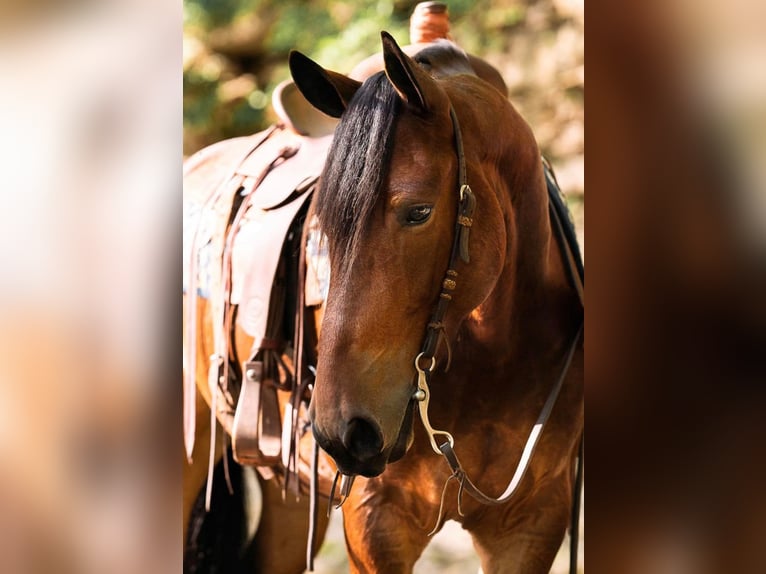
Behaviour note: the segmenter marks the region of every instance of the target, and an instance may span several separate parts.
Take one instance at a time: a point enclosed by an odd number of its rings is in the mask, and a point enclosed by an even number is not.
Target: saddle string
[[[316,539],[316,533],[318,514],[318,468],[319,448],[318,443],[314,440],[312,451],[309,496],[309,525],[306,555],[307,571],[313,571],[314,557],[314,547]]]
[[[205,511],[209,513],[211,506],[214,467],[215,463],[215,453],[217,422],[217,401],[218,395],[217,388],[220,370],[223,359],[220,355],[214,353],[210,358],[210,366],[208,376],[208,386],[211,394],[210,417],[210,439],[208,463],[208,468],[205,499]]]

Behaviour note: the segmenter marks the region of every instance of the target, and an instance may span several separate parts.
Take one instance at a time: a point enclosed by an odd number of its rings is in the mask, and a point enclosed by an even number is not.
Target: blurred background
[[[180,570],[180,407],[176,395],[181,379],[180,292],[182,113],[181,91],[182,16],[180,3],[7,1],[0,1],[0,345],[0,573],[164,573]]]
[[[316,4],[210,2],[215,15],[201,3],[136,1],[1,0],[0,5],[0,559],[0,573],[164,573],[181,571],[180,486],[180,331],[181,163],[184,156],[216,139],[254,131],[269,123],[269,91],[282,77],[286,50],[294,46],[341,72],[377,49],[377,30],[388,29],[403,43],[411,3],[334,3],[319,11]],[[766,52],[764,3],[756,0],[589,1],[587,10],[588,114],[587,120],[588,270],[586,337],[587,564],[589,573],[728,573],[766,571],[763,535],[766,530],[766,352]],[[511,89],[511,99],[529,120],[572,200],[582,193],[582,4],[568,2],[450,3],[455,40],[500,68]],[[256,24],[270,28],[249,62],[240,49],[218,48]],[[283,26],[298,19],[301,38],[282,38]],[[248,122],[231,131],[236,108]],[[348,36],[350,44],[333,52],[332,41]],[[218,89],[245,74],[245,83]],[[370,23],[353,15],[367,9]]]

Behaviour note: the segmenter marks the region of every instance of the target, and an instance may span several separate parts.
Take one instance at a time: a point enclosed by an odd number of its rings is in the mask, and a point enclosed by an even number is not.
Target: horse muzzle
[[[369,477],[379,476],[384,470],[386,465],[403,457],[412,442],[414,405],[411,401],[407,407],[396,441],[389,445],[384,445],[384,434],[380,426],[372,417],[356,416],[344,421],[338,426],[334,435],[324,432],[321,426],[316,424],[315,411],[311,407],[310,412],[314,437],[320,447],[332,457],[341,473]]]

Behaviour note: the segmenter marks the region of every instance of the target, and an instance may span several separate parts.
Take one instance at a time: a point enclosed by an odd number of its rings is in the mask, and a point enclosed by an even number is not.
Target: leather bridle
[[[466,263],[470,263],[469,244],[469,236],[476,204],[476,198],[467,182],[466,163],[461,132],[454,108],[450,107],[450,114],[454,129],[456,150],[458,161],[458,173],[459,201],[453,242],[447,269],[443,279],[437,304],[427,326],[425,338],[417,362],[421,359],[428,361],[434,358],[439,341],[444,335],[444,318],[452,298],[452,294],[457,284],[458,273],[456,269],[458,258]]]

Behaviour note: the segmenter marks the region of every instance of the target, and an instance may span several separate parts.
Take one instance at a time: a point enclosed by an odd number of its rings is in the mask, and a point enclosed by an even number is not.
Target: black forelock
[[[367,79],[355,94],[336,129],[321,178],[315,205],[315,210],[320,226],[330,242],[331,251],[342,258],[344,268],[348,268],[356,255],[360,239],[368,223],[379,196],[388,165],[392,144],[394,125],[400,100],[384,73],[380,72]]]

